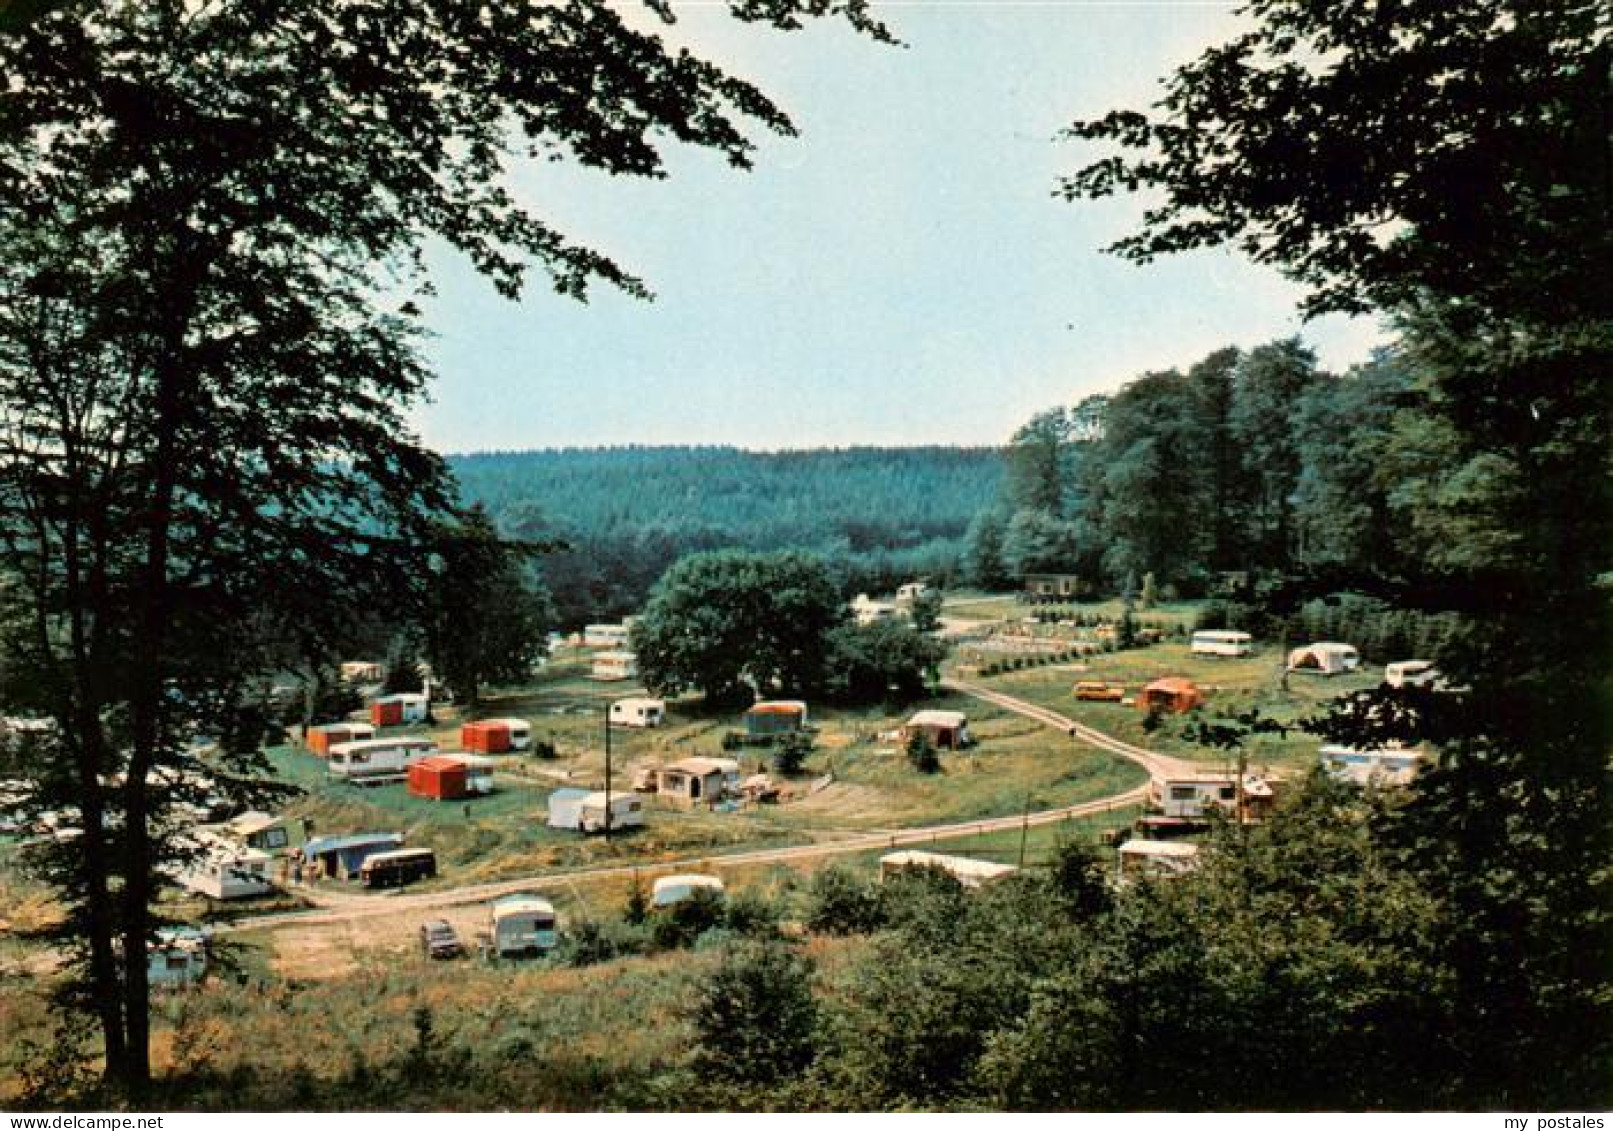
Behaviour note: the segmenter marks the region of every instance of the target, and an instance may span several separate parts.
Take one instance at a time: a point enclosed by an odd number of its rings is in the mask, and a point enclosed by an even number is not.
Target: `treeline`
[[[722,447],[630,447],[604,449],[482,453],[449,459],[466,501],[484,505],[507,537],[565,543],[566,548],[545,555],[540,566],[563,625],[635,612],[666,568],[688,553],[726,548],[809,550],[827,561],[845,592],[886,590],[919,574],[950,581],[956,573],[969,520],[996,497],[1003,475],[999,450],[986,448],[863,448],[761,453]]]
[[[1414,368],[1405,358],[1386,351],[1343,376],[1327,373],[1297,338],[1245,350],[1221,349],[1187,369],[1145,373],[1117,391],[1039,414],[1013,434],[1001,496],[974,518],[968,537],[967,571],[971,580],[990,589],[1017,584],[1030,572],[1078,574],[1094,592],[1119,591],[1127,581],[1153,572],[1165,595],[1198,596],[1222,588],[1230,575],[1281,576],[1300,571],[1395,573],[1431,532],[1417,529],[1418,482],[1427,477],[1434,454]]]

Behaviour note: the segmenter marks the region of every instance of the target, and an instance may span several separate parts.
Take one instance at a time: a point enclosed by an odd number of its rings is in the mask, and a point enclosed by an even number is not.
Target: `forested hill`
[[[969,520],[997,496],[1003,471],[1000,449],[938,447],[825,449],[762,454],[724,447],[629,447],[486,453],[449,457],[467,502],[481,502],[511,536],[565,538],[575,550],[547,558],[542,567],[566,623],[633,610],[665,567],[684,553],[725,546],[810,549],[822,553],[841,570],[848,588],[882,588],[909,573],[947,573],[954,569]]]

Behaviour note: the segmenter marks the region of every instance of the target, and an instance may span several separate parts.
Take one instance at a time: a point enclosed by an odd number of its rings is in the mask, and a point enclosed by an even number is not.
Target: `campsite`
[[[1153,1127],[1186,1113],[1599,1111],[1613,1106],[1613,424],[1605,378],[1613,368],[1613,29],[1604,4],[1483,0],[1417,4],[574,0],[17,3],[0,7],[0,1107],[28,1124],[161,1126],[166,1114],[258,1112],[332,1123],[359,1112],[1096,1113]]]

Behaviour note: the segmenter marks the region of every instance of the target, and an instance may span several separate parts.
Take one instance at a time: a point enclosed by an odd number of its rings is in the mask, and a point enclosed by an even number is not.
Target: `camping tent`
[[[1176,713],[1183,713],[1201,705],[1205,697],[1193,681],[1180,677],[1166,677],[1149,682],[1137,697],[1138,706],[1145,711],[1161,710]]]
[[[1318,642],[1294,649],[1289,653],[1287,667],[1290,672],[1309,672],[1330,676],[1356,670],[1360,662],[1359,652],[1352,645],[1330,642]]]

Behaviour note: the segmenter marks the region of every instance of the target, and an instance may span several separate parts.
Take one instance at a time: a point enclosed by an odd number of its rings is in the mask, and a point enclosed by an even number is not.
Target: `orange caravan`
[[[440,800],[458,800],[476,797],[492,792],[493,786],[491,766],[486,760],[472,756],[459,756],[448,755],[429,757],[408,766],[407,787],[411,795]]]
[[[530,744],[531,733],[530,724],[524,720],[511,718],[498,718],[463,723],[459,742],[465,749],[487,754],[497,754],[526,749]]]
[[[309,727],[304,735],[307,748],[311,753],[328,758],[331,746],[352,741],[359,741],[373,738],[375,728],[367,723],[352,723],[345,722],[325,724]]]

